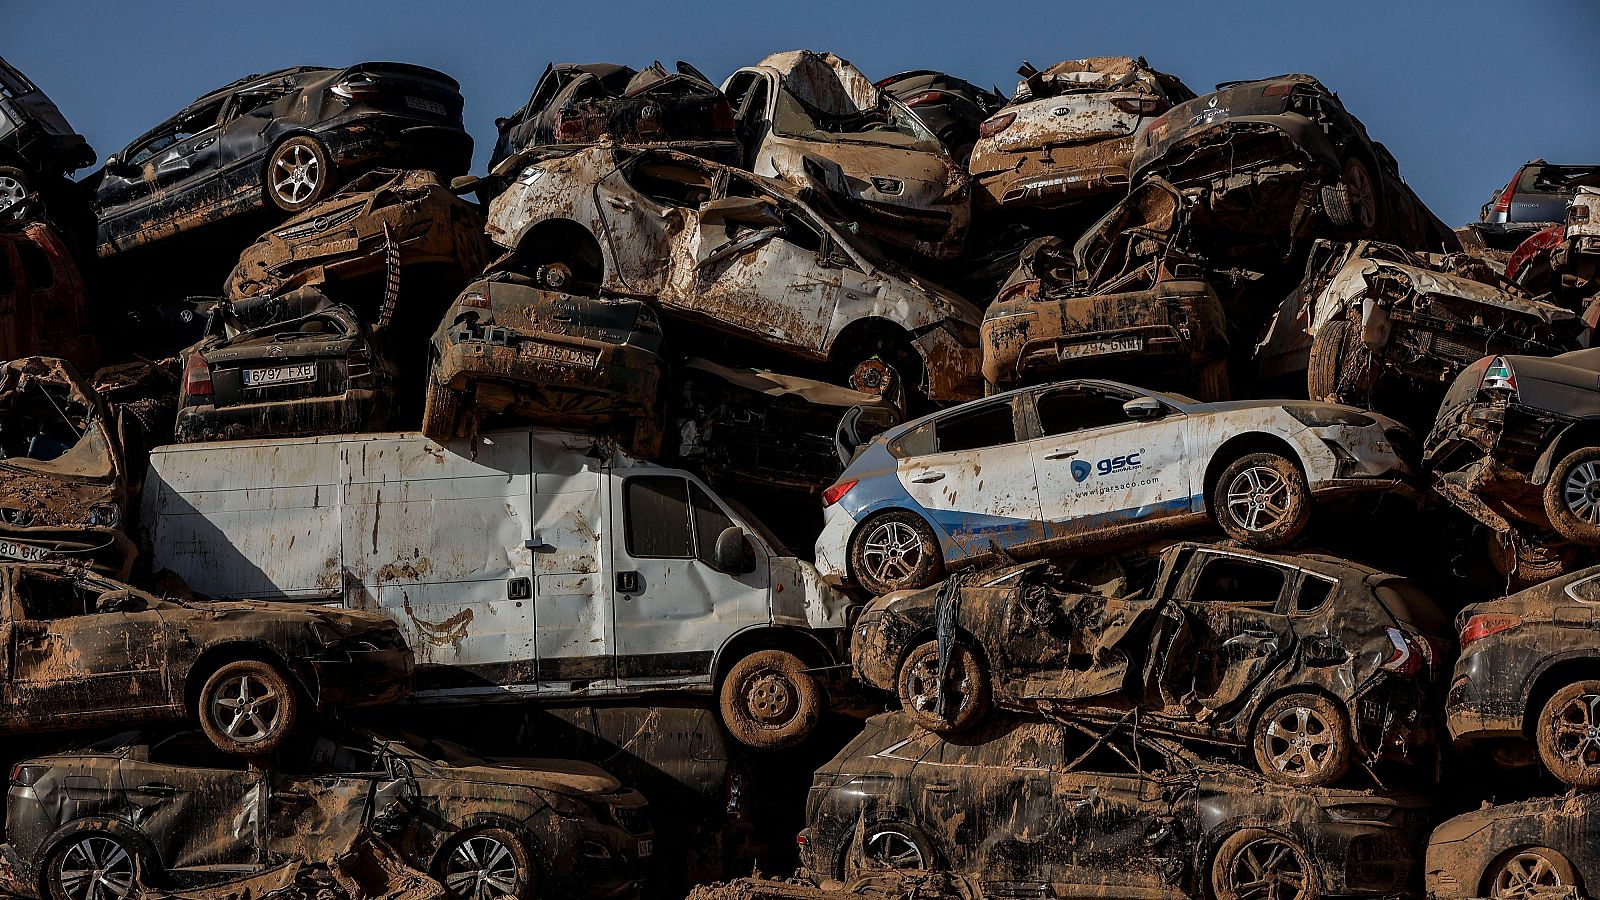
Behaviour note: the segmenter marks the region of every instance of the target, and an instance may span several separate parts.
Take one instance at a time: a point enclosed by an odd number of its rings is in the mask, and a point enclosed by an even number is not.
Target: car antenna
[[[76,439],[81,439],[83,435],[81,431],[77,428],[55,400],[43,386],[38,384],[37,379],[33,379],[31,383],[35,384],[51,405],[62,419],[73,432]]]

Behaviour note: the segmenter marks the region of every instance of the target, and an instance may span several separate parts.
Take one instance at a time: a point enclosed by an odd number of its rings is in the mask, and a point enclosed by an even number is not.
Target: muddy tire
[[[897,692],[906,717],[914,723],[935,733],[956,733],[980,723],[987,713],[990,701],[990,678],[985,663],[970,649],[958,641],[952,646],[948,677],[945,716],[940,716],[934,711],[940,687],[938,683],[938,641],[927,641],[912,650],[903,661],[897,679]]]
[[[1576,564],[1569,547],[1564,550],[1561,546],[1534,540],[1520,534],[1515,537],[1513,546],[1507,546],[1492,530],[1485,533],[1488,558],[1495,571],[1507,578],[1510,589],[1514,591],[1529,588],[1574,570]]]
[[[1196,389],[1201,399],[1206,402],[1217,402],[1231,399],[1231,381],[1227,359],[1219,359],[1202,365],[1196,373],[1197,382]]]
[[[1328,402],[1342,402],[1340,387],[1344,364],[1351,338],[1351,323],[1345,319],[1329,319],[1319,328],[1314,338],[1309,356],[1307,374],[1307,395],[1310,400]]]
[[[1246,455],[1227,466],[1216,480],[1208,502],[1219,526],[1229,537],[1254,547],[1278,547],[1293,541],[1305,529],[1310,517],[1310,491],[1305,476],[1294,462],[1275,452],[1260,452]]]
[[[1252,751],[1258,767],[1270,780],[1299,787],[1317,787],[1329,785],[1340,779],[1348,769],[1353,755],[1353,742],[1345,712],[1331,700],[1319,694],[1300,693],[1287,695],[1272,702],[1257,716],[1252,732]]]
[[[1545,703],[1534,725],[1534,736],[1541,762],[1557,778],[1566,784],[1584,790],[1600,789],[1600,680],[1582,680],[1560,689]]]
[[[1555,464],[1543,492],[1543,507],[1553,529],[1563,537],[1575,543],[1591,546],[1600,545],[1600,447],[1582,447],[1567,454]]]
[[[1211,869],[1212,896],[1219,900],[1315,900],[1318,895],[1316,872],[1306,851],[1293,839],[1265,829],[1247,828],[1235,833],[1224,841],[1213,858]]]
[[[276,667],[263,661],[247,659],[225,664],[209,677],[200,691],[197,714],[204,733],[221,751],[236,754],[257,756],[272,753],[293,729],[299,714],[299,697],[291,683]]]
[[[8,166],[0,166],[0,222],[15,220],[20,220],[26,213],[27,207],[25,202],[33,189],[31,176],[19,168]]]
[[[725,726],[734,737],[746,746],[760,750],[778,750],[796,745],[814,732],[825,709],[824,691],[816,676],[805,671],[808,667],[799,657],[785,650],[761,650],[746,656],[733,665],[724,679],[720,690],[719,705]]]
[[[134,895],[139,879],[140,858],[138,852],[125,838],[111,831],[95,829],[83,831],[64,840],[51,853],[45,866],[45,882],[50,900],[124,900]]]
[[[289,138],[278,145],[269,157],[264,175],[263,189],[270,203],[283,212],[296,213],[304,210],[318,202],[329,193],[334,176],[331,157],[319,140],[308,136],[301,135]]]
[[[1348,237],[1363,237],[1371,235],[1377,227],[1378,213],[1376,184],[1372,174],[1364,162],[1353,156],[1344,161],[1338,182],[1321,187],[1321,198],[1325,214],[1332,225]]]
[[[1523,900],[1542,895],[1563,896],[1568,888],[1580,887],[1575,867],[1559,852],[1546,847],[1528,847],[1506,853],[1485,872],[1482,888],[1478,895],[1499,900]]]
[[[859,585],[876,597],[897,590],[927,588],[941,579],[944,570],[942,552],[938,540],[930,526],[918,514],[905,510],[895,510],[873,518],[857,530],[851,541],[849,556],[850,571]]]
[[[462,402],[460,392],[435,382],[430,378],[427,385],[421,427],[422,435],[438,443],[444,443],[456,437],[458,432]]]
[[[485,897],[506,897],[529,900],[537,896],[539,876],[533,854],[520,836],[503,827],[481,826],[464,830],[451,839],[441,851],[437,859],[435,877],[443,884],[445,895],[452,900],[478,900]]]
[[[932,844],[920,829],[895,821],[880,821],[866,826],[861,832],[861,843],[859,847],[852,843],[844,862],[844,881],[851,882],[874,874],[892,871],[913,871],[930,869],[937,865]]]

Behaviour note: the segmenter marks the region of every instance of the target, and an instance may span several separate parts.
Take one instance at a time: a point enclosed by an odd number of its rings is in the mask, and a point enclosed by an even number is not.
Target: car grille
[[[611,811],[616,823],[630,834],[637,835],[653,832],[647,806],[612,806]]]

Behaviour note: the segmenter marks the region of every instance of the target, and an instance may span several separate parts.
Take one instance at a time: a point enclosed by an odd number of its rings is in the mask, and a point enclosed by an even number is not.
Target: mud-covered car
[[[1023,250],[1017,265],[985,313],[981,334],[984,379],[999,390],[1073,375],[1126,376],[1156,388],[1195,385],[1204,400],[1229,399],[1228,334],[1225,311],[1203,265],[1176,245],[1188,219],[1182,196],[1164,180],[1151,177],[1072,245],[1055,236],[1036,239]]]
[[[967,175],[934,134],[904,103],[877,87],[851,63],[833,54],[799,50],[771,54],[752,67],[738,69],[721,86],[734,110],[745,168],[759,175],[773,177],[830,196],[853,221],[886,243],[937,259],[952,259],[961,253],[970,223],[971,194]]]
[[[744,339],[802,360],[831,364],[842,373],[882,360],[895,368],[903,384],[938,402],[979,396],[977,333],[982,314],[967,301],[898,267],[827,206],[807,203],[787,184],[674,151],[600,146],[557,157],[515,157],[501,166],[515,181],[491,204],[487,233],[548,287],[591,290],[650,299],[679,322]]]
[[[477,422],[487,416],[509,412],[543,424],[586,425],[619,422],[629,426],[628,435],[636,444],[660,440],[655,406],[663,368],[661,353],[662,331],[658,316],[648,304],[639,299],[574,295],[541,289],[533,281],[513,273],[497,272],[469,285],[454,302],[432,337],[422,433],[442,443],[464,432],[475,433]]]
[[[255,209],[274,209],[291,214],[309,209],[350,178],[378,164],[433,169],[447,179],[468,170],[473,142],[462,125],[462,99],[457,82],[436,70],[402,63],[367,62],[344,68],[296,67],[244,78],[201,97],[112,156],[91,179],[99,224],[97,253],[108,256]]]
[[[1282,546],[1297,537],[1309,524],[1313,505],[1341,494],[1403,491],[1411,470],[1395,446],[1410,443],[1410,434],[1398,421],[1332,404],[1277,400],[1207,403],[1105,380],[1070,380],[1011,391],[916,419],[890,429],[872,441],[823,494],[825,524],[816,544],[816,568],[832,584],[852,582],[874,595],[931,585],[948,569],[986,561],[1100,546],[1214,522],[1230,537],[1258,547]]]
[[[948,741],[891,712],[869,719],[860,735],[818,770],[808,797],[805,829],[800,835],[802,863],[817,881],[846,881],[889,869],[949,870],[976,884],[971,896],[1082,896],[1263,898],[1306,900],[1321,896],[1391,897],[1409,894],[1417,880],[1417,843],[1427,824],[1427,802],[1409,793],[1290,788],[1269,783],[1248,770],[1205,760],[1178,745],[1122,724],[1106,728],[1090,728],[1010,717],[998,718],[974,735]]]
[[[204,603],[164,599],[67,564],[3,564],[5,583],[0,622],[11,657],[0,690],[0,720],[9,734],[71,730],[94,726],[187,718],[198,723],[217,750],[237,754],[265,754],[280,745],[302,717],[340,706],[390,701],[409,693],[414,658],[394,623],[380,615],[296,604],[255,601]]]
[[[1095,57],[1063,61],[1041,72],[1027,63],[1018,70],[1024,78],[1008,104],[983,123],[968,166],[974,181],[974,204],[990,207],[1058,207],[1124,191],[1129,183],[1129,167],[1142,129],[1174,105],[1191,99],[1196,95],[1177,78],[1150,68],[1143,58]]]
[[[40,220],[9,227],[0,208],[0,361],[38,355],[64,358],[82,371],[92,371],[99,356],[92,333],[88,296],[82,274],[70,250],[54,227]]]
[[[1313,244],[1303,282],[1287,297],[1267,327],[1255,354],[1264,377],[1278,377],[1304,371],[1309,398],[1382,408],[1385,395],[1402,394],[1427,396],[1430,414],[1443,388],[1467,367],[1489,353],[1549,355],[1579,348],[1586,326],[1572,310],[1534,298],[1481,260],[1464,253],[1445,255],[1409,251],[1391,244],[1365,240],[1347,244],[1319,239]]]
[[[71,364],[58,359],[31,357],[0,363],[0,487],[0,524],[27,527],[84,526],[121,527],[130,497],[120,435],[97,394]]]
[[[362,729],[295,736],[278,751],[271,767],[256,767],[213,751],[196,731],[153,730],[112,735],[56,754],[25,760],[13,769],[7,800],[7,844],[1,852],[19,884],[36,897],[57,900],[125,900],[137,883],[161,889],[264,870],[283,861],[327,862],[341,857],[367,833],[381,834],[402,860],[439,880],[449,899],[572,897],[626,898],[638,895],[655,836],[645,798],[596,766],[571,760],[480,758],[454,743],[403,736],[392,738]]]
[[[392,413],[398,369],[382,348],[381,322],[368,326],[349,306],[334,303],[317,289],[307,287],[279,296],[263,296],[218,304],[210,314],[208,337],[184,353],[175,435],[179,443],[271,436],[320,435],[383,429]]]
[[[85,138],[74,130],[49,97],[23,74],[0,57],[0,219],[40,212],[18,205],[32,197],[46,193],[67,175],[94,163],[95,155]]]
[[[935,135],[958,164],[964,167],[978,138],[981,125],[1006,103],[1006,98],[996,90],[985,89],[951,74],[933,70],[910,70],[878,80],[875,87],[901,102]]]
[[[480,272],[488,258],[481,211],[452,194],[437,174],[428,170],[373,169],[345,185],[338,193],[264,234],[244,250],[226,282],[224,295],[235,300],[315,285],[328,292],[376,276],[380,284],[391,266],[397,266],[401,291],[412,277],[433,277],[429,284],[451,293]]]
[[[1448,619],[1420,589],[1404,579],[1328,556],[1281,556],[1181,542],[1154,559],[1107,556],[1036,562],[956,579],[952,585],[881,597],[862,610],[852,642],[853,666],[865,683],[897,694],[909,719],[934,731],[957,733],[977,725],[993,705],[1110,722],[1135,713],[1139,727],[1247,749],[1264,775],[1282,783],[1315,786],[1337,782],[1351,767],[1391,759],[1425,763],[1434,760],[1429,685],[1442,670],[1450,643]]]
[[[1447,820],[1435,829],[1428,841],[1425,863],[1425,894],[1433,900],[1468,900],[1472,898],[1515,900],[1543,897],[1591,897],[1592,886],[1600,883],[1600,793],[1571,793],[1561,797],[1490,805]]]

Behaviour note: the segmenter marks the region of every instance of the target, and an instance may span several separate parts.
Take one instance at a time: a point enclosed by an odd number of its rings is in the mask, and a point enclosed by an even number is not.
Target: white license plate
[[[530,341],[522,344],[519,351],[522,355],[557,363],[592,368],[598,363],[598,352]]]
[[[243,374],[244,387],[259,387],[316,380],[317,372],[317,365],[313,363],[278,367],[267,369],[244,369]]]
[[[643,839],[638,842],[637,847],[637,854],[640,859],[650,857],[653,853],[653,839]]]
[[[1062,359],[1129,352],[1136,352],[1142,349],[1143,341],[1139,336],[1088,342],[1063,346],[1059,352]]]
[[[446,114],[446,108],[443,104],[421,98],[407,96],[405,99],[407,106],[437,116],[442,116]]]
[[[39,547],[0,539],[0,557],[28,562],[38,562],[43,560],[49,555],[49,551]]]

